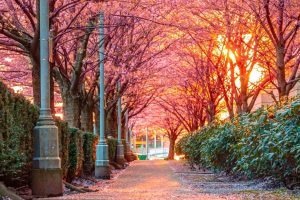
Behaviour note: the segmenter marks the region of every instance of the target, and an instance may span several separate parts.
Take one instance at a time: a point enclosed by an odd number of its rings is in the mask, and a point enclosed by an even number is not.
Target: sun
[[[253,83],[259,83],[257,82],[261,81],[261,79],[263,76],[262,68],[257,64],[256,64],[251,72],[249,79],[250,82]]]
[[[238,55],[234,54],[236,53],[226,46],[226,47],[223,46],[226,40],[224,35],[218,35],[217,40],[220,45],[219,46],[214,52],[215,53],[218,55],[221,55],[230,59],[231,63],[228,63],[228,67],[230,67],[230,64],[232,64],[236,65],[238,59]],[[249,80],[249,82],[255,84],[259,82],[263,76],[263,72],[262,68],[259,64],[255,63],[253,68],[250,73]],[[249,50],[249,60],[247,60],[246,65],[246,67],[251,65],[253,61],[251,59],[254,53],[252,50]],[[252,34],[244,34],[243,37],[243,41],[248,44],[252,37]],[[237,80],[236,78],[235,82],[236,85],[239,89],[241,85],[239,77],[237,77]],[[235,66],[234,71],[235,74],[239,74],[239,70],[237,66]]]

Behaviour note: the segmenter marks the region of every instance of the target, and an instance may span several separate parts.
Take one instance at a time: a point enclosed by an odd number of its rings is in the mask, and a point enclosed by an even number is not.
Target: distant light
[[[55,116],[61,118],[59,119],[63,120],[63,114],[59,113],[56,113]]]
[[[224,120],[228,118],[229,117],[229,113],[227,112],[221,112],[220,114],[220,118],[219,116],[220,120]]]
[[[63,107],[63,103],[55,103],[55,107]]]
[[[23,91],[23,87],[21,86],[15,86],[11,87],[14,91],[16,93],[21,93]]]
[[[175,160],[180,160],[184,158],[186,156],[184,155],[179,155],[175,154],[174,157]]]
[[[12,62],[13,59],[9,57],[7,57],[3,59],[7,62]]]

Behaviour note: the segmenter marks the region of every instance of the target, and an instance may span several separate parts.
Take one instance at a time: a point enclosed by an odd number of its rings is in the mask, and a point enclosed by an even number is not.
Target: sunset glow
[[[131,0],[127,1],[92,0],[0,0],[0,186],[3,190],[0,196],[9,199],[61,198],[72,199],[154,199],[247,199],[252,198],[271,199],[279,195],[278,199],[300,196],[300,139],[298,123],[300,112],[300,0]],[[280,195],[277,190],[287,187]]]
[[[13,59],[9,57],[7,57],[3,59],[8,62],[12,62]]]
[[[11,88],[13,89],[15,93],[22,93],[24,89],[23,86],[12,86]]]
[[[179,155],[175,154],[174,157],[174,159],[178,161],[184,159],[185,156],[183,155]]]
[[[255,65],[250,75],[249,79],[251,83],[256,83],[260,81],[264,74],[264,72],[263,72],[261,67],[259,65]]]

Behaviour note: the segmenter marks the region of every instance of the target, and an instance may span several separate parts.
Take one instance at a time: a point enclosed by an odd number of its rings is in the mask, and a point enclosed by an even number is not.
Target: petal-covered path
[[[201,194],[194,192],[190,189],[182,184],[180,182],[169,166],[168,161],[160,160],[153,161],[136,161],[129,166],[113,183],[101,189],[99,188],[100,191],[91,193],[87,193],[72,195],[64,196],[59,199],[93,199],[116,200],[167,200],[174,199],[178,200],[189,199],[202,199],[200,200],[211,199],[213,200],[218,199],[225,199],[223,198],[219,198],[216,196]]]
[[[101,181],[92,187],[92,189],[97,189],[97,192],[68,195],[58,198],[50,198],[53,199],[62,199],[75,200],[79,199],[100,200],[179,200],[225,200],[263,199],[270,199],[274,200],[291,199],[289,195],[286,196],[281,194],[259,190],[251,193],[248,186],[244,188],[242,187],[250,183],[234,182],[226,180],[220,180],[215,177],[215,175],[204,171],[196,171],[192,172],[182,165],[182,162],[159,160],[155,160],[153,161],[135,161],[116,178],[108,181]],[[247,191],[243,189],[248,187]]]

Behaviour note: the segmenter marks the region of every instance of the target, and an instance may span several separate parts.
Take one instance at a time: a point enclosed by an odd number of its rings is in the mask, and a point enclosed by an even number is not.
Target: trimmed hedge
[[[95,155],[96,143],[98,142],[97,137],[92,133],[88,133],[88,132],[83,134],[83,161],[84,159],[83,166],[83,173],[86,175],[91,175],[95,167]]]
[[[38,119],[39,114],[39,110],[21,95],[15,94],[2,83],[0,81],[0,181],[3,181],[6,185],[18,187],[29,184],[29,175],[32,168],[33,148],[33,129]],[[96,140],[94,135],[90,133],[84,133],[77,129],[69,128],[67,123],[60,120],[56,119],[56,124],[58,128],[61,164],[63,172],[63,178],[70,180],[84,171],[88,176],[94,168],[95,156],[95,148]]]
[[[70,133],[68,125],[68,123],[60,120],[58,119],[56,119],[56,124],[58,127],[58,135],[60,139],[60,151],[61,165],[63,173],[63,179],[66,179],[68,174],[69,162],[69,149],[70,137]]]
[[[114,161],[115,161],[116,157],[117,147],[117,139],[110,137],[108,137],[107,140],[109,151],[109,160]]]
[[[280,107],[273,106],[266,108],[262,108],[254,112],[240,116],[230,121],[220,122],[216,122],[204,128],[197,132],[188,134],[177,143],[176,150],[178,154],[185,154],[192,165],[196,165],[212,169],[216,171],[225,171],[229,173],[245,176],[249,178],[257,178],[269,176],[273,176],[279,178],[287,183],[292,182],[299,181],[300,173],[300,98],[286,103]]]
[[[8,185],[20,186],[25,184],[29,178],[29,173],[31,165],[33,150],[33,136],[32,131],[38,118],[38,108],[32,105],[23,97],[17,94],[13,94],[13,92],[7,88],[4,84],[0,82],[0,181],[4,181]]]
[[[69,152],[69,165],[67,177],[67,181],[70,181],[77,176],[81,175],[82,171],[83,151],[83,132],[76,128],[71,128],[69,129],[70,133],[70,137]]]

